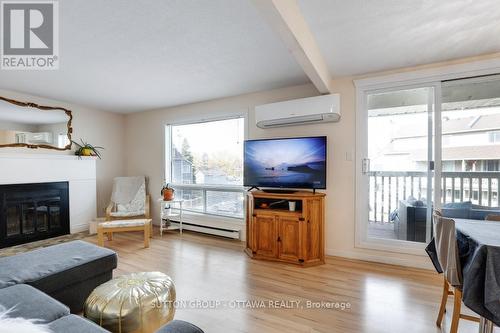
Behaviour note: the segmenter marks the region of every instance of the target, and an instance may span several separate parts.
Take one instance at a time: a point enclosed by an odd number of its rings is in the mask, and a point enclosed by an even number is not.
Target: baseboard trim
[[[202,233],[207,234],[215,235],[235,239],[240,239],[240,231],[238,230],[230,230],[212,227],[208,226],[198,225],[191,223],[183,223],[183,230],[188,230]],[[179,223],[171,221],[173,225],[179,225]]]
[[[432,263],[424,257],[418,256],[415,261],[402,258],[391,257],[380,255],[372,255],[361,253],[354,251],[350,251],[330,249],[326,249],[326,254],[330,256],[344,257],[345,258],[379,263],[395,265],[429,270],[434,270]]]
[[[70,234],[72,234],[84,231],[88,231],[89,229],[89,224],[87,223],[83,223],[85,224],[73,225],[70,228]]]

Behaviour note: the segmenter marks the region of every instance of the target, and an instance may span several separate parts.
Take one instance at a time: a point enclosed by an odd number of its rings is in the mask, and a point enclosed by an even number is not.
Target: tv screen
[[[244,146],[244,186],[280,188],[295,188],[326,189],[326,136],[319,137],[288,138],[278,139],[246,140]]]

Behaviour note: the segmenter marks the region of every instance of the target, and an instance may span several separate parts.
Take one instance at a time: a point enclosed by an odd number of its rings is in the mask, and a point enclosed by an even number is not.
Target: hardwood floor
[[[435,325],[441,293],[442,283],[441,277],[430,271],[328,257],[325,265],[307,268],[281,263],[252,260],[243,253],[244,243],[186,232],[182,237],[175,233],[169,233],[160,238],[156,230],[149,249],[143,248],[142,233],[128,233],[116,234],[111,242],[105,240],[105,246],[117,250],[120,259],[114,276],[137,271],[161,271],[171,276],[176,286],[178,306],[175,318],[189,321],[201,327],[206,332],[336,332],[349,333],[368,332],[372,333],[381,332],[409,333],[418,332],[441,332]],[[193,302],[199,301],[212,302],[221,301],[220,305],[214,309],[192,306],[183,307],[182,301]],[[461,321],[459,332],[477,332],[477,324]],[[325,308],[349,303],[350,309]],[[451,301],[444,325],[448,332]],[[244,307],[247,300],[252,300],[258,308]],[[308,302],[312,302],[321,308],[308,308]],[[97,237],[85,239],[97,244]],[[280,304],[291,308],[279,308]],[[290,302],[281,304],[281,300]]]

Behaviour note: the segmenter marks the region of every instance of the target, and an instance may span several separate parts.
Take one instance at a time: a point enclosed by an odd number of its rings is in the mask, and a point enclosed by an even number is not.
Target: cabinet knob
[[[301,217],[300,216],[299,221],[303,221],[306,219],[303,217]]]

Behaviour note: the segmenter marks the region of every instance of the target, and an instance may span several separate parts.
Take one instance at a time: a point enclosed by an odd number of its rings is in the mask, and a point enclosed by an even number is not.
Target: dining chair
[[[485,219],[487,221],[491,221],[500,222],[500,215],[496,214],[488,214]]]
[[[453,311],[451,321],[450,333],[456,333],[458,330],[459,320],[463,319],[480,323],[478,317],[468,315],[461,313],[462,301],[462,274],[457,242],[456,235],[455,220],[443,217],[439,211],[434,210],[433,215],[433,220],[434,236],[438,260],[443,272],[444,278],[442,298],[436,323],[438,327],[441,327],[442,322],[446,308],[446,304],[449,296],[454,296]]]

